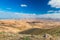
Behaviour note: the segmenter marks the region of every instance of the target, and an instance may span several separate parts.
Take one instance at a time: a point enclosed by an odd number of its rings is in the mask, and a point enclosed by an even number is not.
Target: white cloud
[[[49,12],[48,10],[48,14],[44,14],[36,15],[35,13],[31,14],[27,13],[22,13],[12,12],[0,11],[0,18],[9,18],[7,19],[11,18],[16,19],[14,18],[19,19],[26,19],[39,18],[54,18],[52,19],[57,18],[59,18],[60,20],[60,11],[56,12],[52,11],[54,13],[49,13]]]
[[[48,4],[49,5],[51,5],[51,7],[58,8],[60,8],[60,0],[50,0]]]
[[[27,7],[27,4],[22,4],[19,6],[23,7]]]
[[[35,14],[23,13],[12,12],[0,11],[0,18],[23,18],[21,19],[26,18],[36,18],[37,15]]]
[[[55,10],[57,11],[51,10],[49,10],[48,13],[60,13],[60,10]]]
[[[48,14],[39,15],[41,19],[42,18],[49,18],[56,19],[56,18],[60,19],[60,9],[59,11],[55,11],[51,10],[47,12]],[[51,12],[53,13],[50,13]]]
[[[48,14],[40,15],[41,18],[49,18],[56,19],[56,18],[60,19],[60,13],[51,13],[53,14]]]
[[[32,14],[26,13],[28,14],[24,13],[15,13],[17,17],[18,16],[21,18],[36,18],[36,14]]]

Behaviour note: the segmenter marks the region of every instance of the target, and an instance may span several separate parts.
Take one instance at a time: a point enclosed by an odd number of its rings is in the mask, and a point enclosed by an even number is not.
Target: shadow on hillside
[[[21,34],[32,34],[36,35],[40,34],[44,34],[50,29],[41,29],[37,28],[34,28],[26,30],[18,33]]]
[[[42,33],[42,35],[46,33],[48,34],[55,35],[60,35],[60,27],[54,27],[56,28],[47,29],[43,29],[37,28],[33,28],[26,30],[25,30],[21,32],[18,33],[20,34],[28,34],[37,35],[41,35]]]

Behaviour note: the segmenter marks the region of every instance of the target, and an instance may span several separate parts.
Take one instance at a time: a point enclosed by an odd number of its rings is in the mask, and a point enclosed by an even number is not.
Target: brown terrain
[[[11,32],[15,33],[26,30],[33,28],[34,28],[47,29],[54,28],[55,27],[59,27],[60,26],[60,22],[52,21],[40,20],[0,20],[0,32],[3,31],[7,32]],[[3,29],[3,30],[2,31],[2,29]]]
[[[35,40],[35,38],[34,38],[35,36],[31,36],[31,35],[38,34],[41,35],[41,34],[45,34],[45,32],[49,33],[49,34],[47,34],[50,37],[51,36],[54,39],[50,34],[56,34],[56,33],[60,33],[60,22],[59,21],[52,21],[52,20],[34,20],[34,19],[33,20],[0,20],[0,32],[3,32],[4,33],[6,32],[6,33],[14,33],[14,35],[16,34],[18,38],[19,39],[20,36],[24,36],[25,35],[25,36],[28,34],[28,37],[30,35],[30,37],[29,38],[33,38],[33,40]],[[38,37],[38,40],[40,40],[40,38]],[[1,36],[1,33],[0,33],[0,36]],[[20,36],[17,35],[20,35]],[[19,34],[18,33],[19,33]],[[5,34],[4,35],[5,35]],[[10,35],[10,34],[9,34]],[[26,35],[25,34],[26,34]],[[14,37],[15,37],[15,36]],[[58,38],[59,39],[59,38]],[[5,40],[5,39],[4,39]],[[14,39],[15,40],[15,39]],[[20,39],[21,40],[21,39]],[[25,39],[24,39],[25,40]],[[31,39],[32,40],[32,39]],[[37,40],[37,39],[36,40]],[[42,40],[42,39],[41,40]]]

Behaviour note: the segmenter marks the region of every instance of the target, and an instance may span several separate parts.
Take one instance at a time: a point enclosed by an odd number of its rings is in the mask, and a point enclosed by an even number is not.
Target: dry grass
[[[0,20],[0,29],[4,29],[5,31],[5,29],[10,31],[11,33],[11,31],[15,33],[29,29],[34,28],[47,29],[53,28],[56,27],[60,27],[60,22],[49,21],[45,21],[41,20],[40,21],[36,20]]]
[[[41,35],[45,35],[43,34],[47,33],[54,36],[51,37],[54,39],[56,38],[56,40],[59,40],[60,38],[59,39],[60,35],[60,22],[53,21],[49,21],[39,20],[0,20],[0,40],[44,40],[44,37]],[[19,34],[20,33],[22,34]],[[37,36],[37,34],[38,34],[38,35]],[[33,35],[33,36],[32,37],[32,35]],[[47,40],[47,39],[46,38],[46,40]],[[49,40],[49,39],[48,38],[48,40]]]
[[[48,37],[45,38],[45,37],[43,37],[43,35],[27,35],[27,34],[14,34],[14,33],[8,33],[8,32],[0,32],[0,40],[44,40],[45,39],[45,40],[50,40],[50,38],[54,40],[56,38],[50,35]],[[50,36],[51,36],[51,37]],[[52,37],[52,38],[51,38]]]

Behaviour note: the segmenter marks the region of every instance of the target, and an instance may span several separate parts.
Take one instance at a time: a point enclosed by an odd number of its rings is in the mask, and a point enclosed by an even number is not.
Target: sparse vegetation
[[[44,40],[44,39],[43,35],[34,35],[34,36],[26,34],[20,34],[8,33],[9,32],[5,33],[7,32],[0,34],[0,40]],[[48,37],[47,37],[46,40],[50,38]],[[54,38],[55,38],[55,37],[54,36]]]
[[[58,35],[59,37],[60,33],[60,27],[55,27],[57,28],[47,29],[41,29],[37,28],[26,30],[19,33],[24,34],[33,34],[38,35],[47,33],[53,35]]]
[[[30,40],[30,39],[27,35],[26,38],[25,36],[23,40]]]
[[[51,36],[55,36],[52,38],[60,39],[59,36],[60,38],[60,23],[59,25],[60,22],[55,22],[51,21],[53,22],[49,21],[51,22],[48,21],[44,22],[46,21],[38,22],[36,24],[35,20],[33,23],[31,20],[31,23],[24,20],[17,20],[19,21],[13,20],[1,20],[0,23],[0,40],[44,40],[44,39],[43,35],[46,34],[50,34]],[[27,35],[28,35],[28,36],[27,37]],[[39,35],[39,36],[38,37],[38,35]]]

